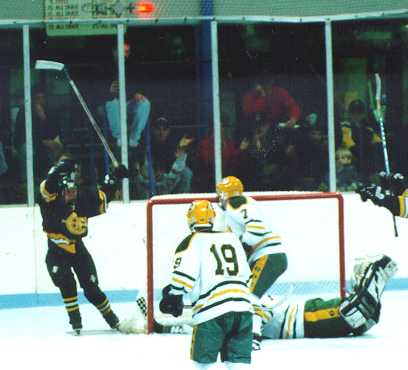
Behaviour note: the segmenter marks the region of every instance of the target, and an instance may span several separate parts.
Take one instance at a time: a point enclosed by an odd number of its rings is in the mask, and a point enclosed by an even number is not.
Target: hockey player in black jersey
[[[117,329],[119,325],[119,320],[110,306],[110,302],[99,286],[96,268],[92,257],[86,248],[82,240],[88,233],[88,218],[105,213],[107,204],[113,197],[120,180],[127,176],[127,169],[122,165],[115,168],[112,174],[106,175],[102,186],[80,184],[80,169],[78,165],[69,154],[63,154],[55,165],[50,169],[46,178],[40,185],[41,198],[39,203],[43,221],[43,230],[47,234],[48,246],[46,261],[48,272],[55,286],[59,288],[69,317],[69,321],[76,334],[80,334],[82,324],[78,301],[77,288],[75,274],[84,292],[85,297],[97,308],[111,328]]]

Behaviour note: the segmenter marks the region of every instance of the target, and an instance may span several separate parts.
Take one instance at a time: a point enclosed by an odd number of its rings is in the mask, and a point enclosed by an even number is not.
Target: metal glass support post
[[[332,29],[332,21],[325,21],[325,41],[326,63],[326,89],[327,99],[328,133],[329,167],[329,191],[336,191],[336,182],[335,149],[335,133],[334,100],[334,91],[333,68]]]
[[[28,202],[28,206],[32,207],[35,205],[35,201],[33,161],[33,137],[32,132],[31,87],[30,55],[30,44],[29,25],[25,24],[23,27],[23,48],[24,82],[24,100],[25,118],[26,146],[26,177]]]
[[[117,57],[118,69],[119,93],[120,116],[121,138],[121,163],[128,167],[128,148],[127,144],[128,142],[127,123],[127,111],[126,88],[125,63],[124,42],[125,44],[124,35],[124,24],[117,24],[117,51],[118,59]],[[129,200],[129,179],[123,179],[122,187],[123,201],[128,204]]]
[[[213,113],[214,146],[215,179],[215,185],[222,180],[222,135],[221,130],[220,107],[219,81],[218,56],[218,25],[216,21],[211,21],[211,51],[212,73],[212,91]]]

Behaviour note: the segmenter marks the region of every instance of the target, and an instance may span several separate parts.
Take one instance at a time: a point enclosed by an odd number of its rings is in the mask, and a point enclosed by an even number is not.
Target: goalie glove
[[[182,315],[184,306],[183,301],[183,295],[174,295],[170,293],[171,289],[171,285],[167,285],[162,291],[162,298],[159,305],[160,310],[162,313],[169,314],[173,315],[174,317],[178,317]]]
[[[371,184],[367,186],[363,186],[359,187],[356,191],[360,196],[363,202],[367,201],[368,199],[372,201],[375,205],[387,208],[392,214],[396,215],[400,215],[400,207],[398,197],[394,195],[388,190],[383,189],[381,186],[375,184]]]

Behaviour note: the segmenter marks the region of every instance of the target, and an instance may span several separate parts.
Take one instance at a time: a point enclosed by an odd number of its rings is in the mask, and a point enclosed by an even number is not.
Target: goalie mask
[[[221,182],[217,184],[216,189],[219,204],[224,210],[228,199],[232,197],[238,196],[242,195],[243,191],[243,185],[241,181],[236,177],[232,176],[224,177]]]
[[[210,202],[206,200],[199,200],[192,202],[189,209],[187,213],[187,219],[188,225],[191,231],[193,231],[198,227],[208,228],[212,228],[214,221],[215,216],[215,212]]]

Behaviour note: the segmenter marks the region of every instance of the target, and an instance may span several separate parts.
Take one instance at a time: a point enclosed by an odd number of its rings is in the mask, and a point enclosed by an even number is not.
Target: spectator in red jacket
[[[242,101],[242,108],[244,121],[247,126],[249,122],[258,120],[258,116],[262,115],[266,121],[268,123],[272,126],[281,125],[279,126],[289,128],[294,127],[300,118],[301,114],[301,110],[299,105],[289,93],[287,90],[276,85],[274,81],[271,80],[267,83],[256,82],[250,90],[244,94]]]

